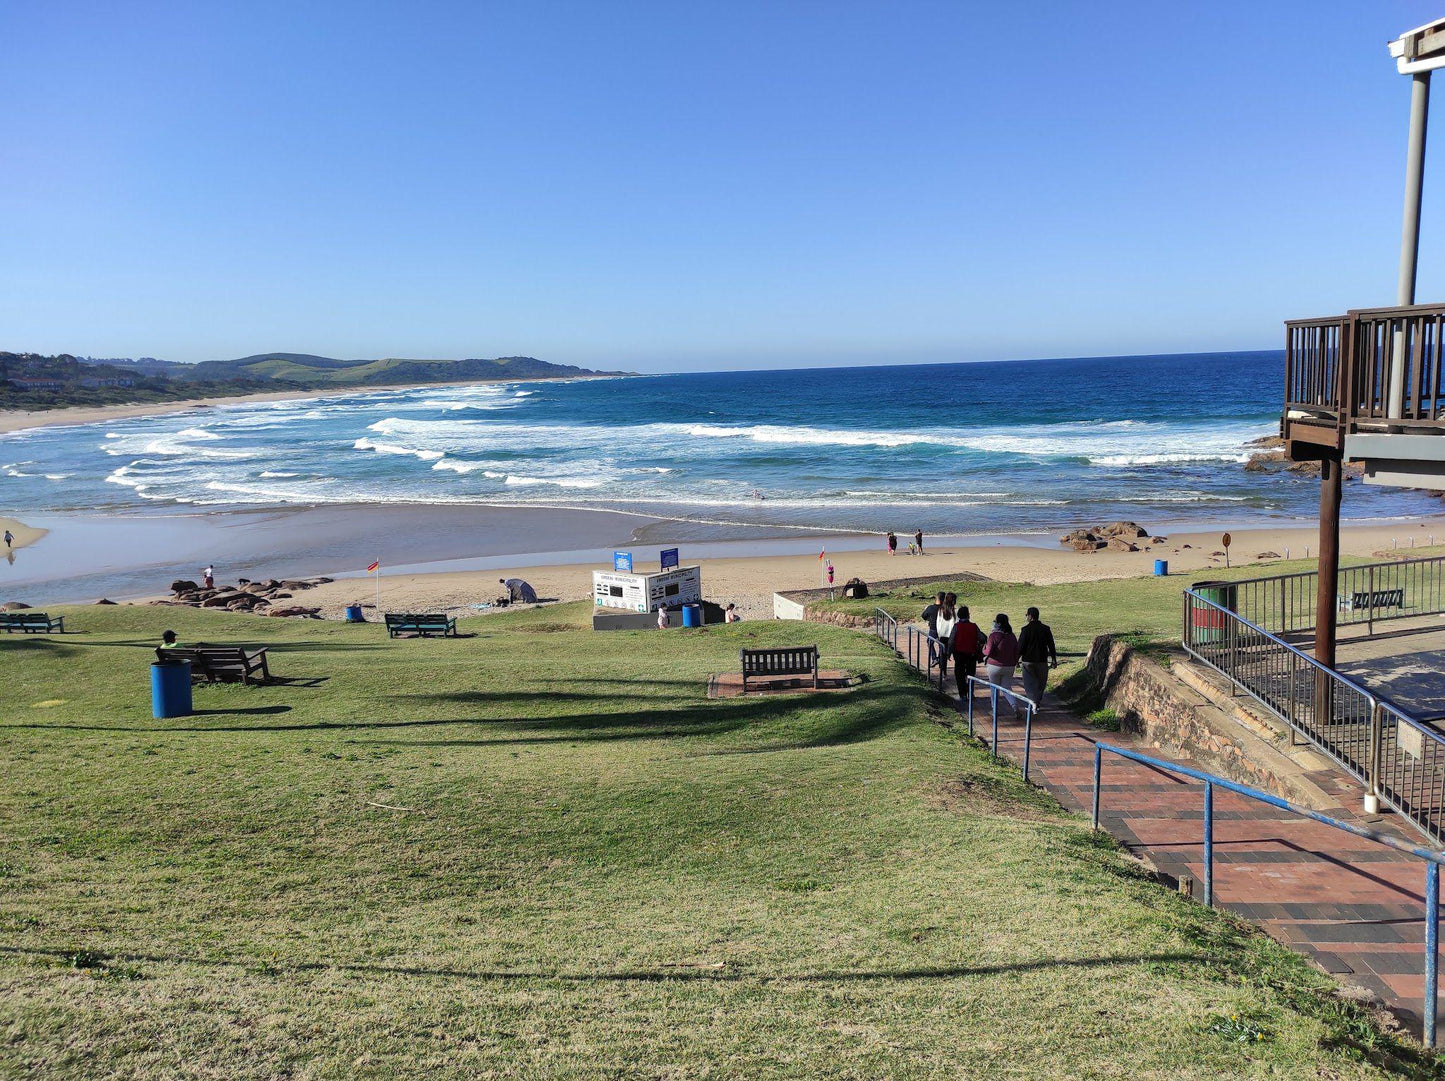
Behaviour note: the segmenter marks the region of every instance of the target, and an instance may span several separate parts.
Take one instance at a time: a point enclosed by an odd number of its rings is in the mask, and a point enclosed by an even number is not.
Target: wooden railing
[[[1381,427],[1445,431],[1445,304],[1353,310],[1342,316],[1286,322],[1286,429],[1291,421],[1308,425],[1336,428],[1341,434]]]

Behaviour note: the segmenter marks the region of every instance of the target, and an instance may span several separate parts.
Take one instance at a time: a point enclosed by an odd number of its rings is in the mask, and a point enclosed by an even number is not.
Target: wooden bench
[[[1404,588],[1397,588],[1370,592],[1363,591],[1352,593],[1350,597],[1348,606],[1350,610],[1385,608],[1404,608]]]
[[[456,636],[456,619],[441,613],[408,613],[400,614],[386,613],[384,618],[389,637],[393,638],[402,633],[414,633],[424,638],[433,635]]]
[[[802,647],[740,649],[740,658],[744,693],[747,689],[749,678],[756,679],[767,677],[804,675],[811,676],[813,688],[818,688],[818,673],[819,653],[817,645]]]
[[[267,649],[247,650],[241,647],[214,647],[199,645],[195,647],[160,647],[155,650],[158,661],[164,663],[190,661],[193,681],[228,682],[241,681],[248,684],[255,682],[269,682],[271,678],[266,657]]]
[[[54,632],[64,633],[64,616],[50,617],[47,613],[30,611],[0,612],[0,627],[8,633],[14,632],[43,634]]]

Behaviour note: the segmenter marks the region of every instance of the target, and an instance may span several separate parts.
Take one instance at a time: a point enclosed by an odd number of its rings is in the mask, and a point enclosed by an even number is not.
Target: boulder
[[[1149,536],[1148,531],[1134,522],[1130,521],[1119,520],[1095,528],[1093,532],[1099,536],[1107,539],[1116,537],[1135,538]]]
[[[217,592],[200,601],[200,606],[204,608],[225,607],[238,598],[247,595],[234,591]]]
[[[23,602],[15,601],[8,601],[0,605],[0,610],[7,611],[16,611],[30,609],[30,605]]]
[[[284,580],[279,584],[286,589],[293,591],[298,591],[312,588],[313,583],[305,580]]]
[[[1092,542],[1098,539],[1097,535],[1088,529],[1074,529],[1060,538],[1060,543],[1069,546],[1077,546],[1078,542],[1084,541]]]
[[[170,591],[175,594],[179,594],[193,592],[199,588],[198,583],[190,580],[175,580],[170,585]]]
[[[1110,539],[1107,543],[1108,549],[1113,551],[1136,552],[1139,550],[1137,545],[1120,537],[1117,536]]]
[[[1150,539],[1150,544],[1160,544],[1167,543],[1167,537],[1161,535],[1159,536],[1155,536]]]
[[[287,606],[269,608],[266,615],[276,617],[292,617],[319,618],[318,612],[321,610],[317,607]]]
[[[267,591],[266,583],[253,581],[245,582],[240,588],[244,592],[250,594],[259,594]]]
[[[102,598],[95,602],[96,605],[114,606],[117,603],[106,598]]]
[[[1075,551],[1084,552],[1093,552],[1105,546],[1108,542],[1094,537],[1090,534],[1071,541],[1070,545]]]
[[[869,593],[869,589],[866,583],[859,578],[855,577],[847,582],[843,588],[843,596],[848,598],[857,599],[862,599],[868,597]]]
[[[1270,551],[1266,551],[1257,554],[1256,559],[1277,559],[1282,558],[1278,552]]]

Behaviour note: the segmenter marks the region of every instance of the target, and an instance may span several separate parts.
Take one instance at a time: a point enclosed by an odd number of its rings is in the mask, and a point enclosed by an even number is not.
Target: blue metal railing
[[[1236,610],[1193,589],[1184,591],[1183,649],[1192,657],[1215,670],[1365,784],[1369,793],[1397,812],[1434,841],[1445,840],[1445,737],[1427,724],[1240,615]],[[1232,586],[1217,587],[1225,598]]]
[[[1409,844],[1389,835],[1339,820],[1311,809],[1300,807],[1283,798],[1207,773],[1110,744],[1097,741],[1095,748],[1093,778],[1092,825],[1098,831],[1100,822],[1102,760],[1105,752],[1157,769],[1204,782],[1204,904],[1212,908],[1214,903],[1213,835],[1214,819],[1214,789],[1218,787],[1413,856],[1426,862],[1425,905],[1425,986],[1422,1011],[1425,1045],[1431,1047],[1435,1045],[1438,973],[1439,869],[1445,862],[1445,852]]]
[[[1034,701],[1008,688],[975,676],[968,676],[966,683],[966,691],[962,695],[961,707],[966,713],[970,737],[975,734],[974,710],[974,690],[975,686],[986,688],[989,694],[992,723],[992,733],[990,743],[991,756],[996,759],[998,755],[998,742],[999,700],[1001,695],[1011,700],[1016,712],[1023,707],[1025,728],[1022,774],[1025,780],[1029,780],[1030,774],[1031,740],[1033,719],[1039,707]]]
[[[885,641],[906,660],[909,665],[924,674],[926,679],[941,691],[945,683],[946,668],[941,656],[941,644],[925,631],[911,624],[900,625],[897,620],[881,608],[875,608],[872,623],[873,632]],[[900,631],[903,639],[903,645],[899,645]]]

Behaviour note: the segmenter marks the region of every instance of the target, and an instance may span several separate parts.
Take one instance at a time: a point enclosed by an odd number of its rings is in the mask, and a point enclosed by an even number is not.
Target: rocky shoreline
[[[152,606],[188,607],[216,609],[277,617],[321,618],[321,607],[278,603],[294,599],[294,594],[333,582],[333,578],[323,576],[314,578],[258,581],[240,578],[235,586],[204,587],[191,580],[176,580],[171,583],[172,598],[150,601]]]

